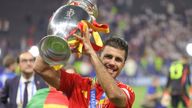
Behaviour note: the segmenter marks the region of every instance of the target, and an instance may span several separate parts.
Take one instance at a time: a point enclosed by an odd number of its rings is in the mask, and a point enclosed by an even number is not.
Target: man
[[[15,71],[16,65],[16,60],[12,55],[8,54],[8,56],[7,54],[3,60],[4,71],[3,69],[2,73],[0,73],[0,91],[1,91],[5,84],[5,82],[7,79],[11,79],[15,77],[16,75]]]
[[[83,35],[81,39],[84,45],[84,50],[85,52],[89,57],[93,66],[94,66],[96,73],[96,78],[90,79],[92,78],[84,78],[77,74],[70,74],[68,73],[63,69],[56,71],[46,63],[43,61],[41,57],[37,57],[35,65],[34,68],[35,72],[36,72],[42,76],[44,80],[45,80],[51,85],[59,90],[63,91],[65,93],[69,100],[69,108],[88,108],[86,107],[95,108],[93,107],[102,108],[131,108],[134,101],[135,96],[133,90],[128,86],[120,82],[116,81],[116,79],[115,79],[119,74],[125,63],[127,56],[128,51],[128,47],[127,43],[123,40],[118,38],[112,38],[106,41],[105,45],[101,52],[100,57],[98,57],[92,46],[90,42],[88,30],[86,30],[86,32],[81,34]]]
[[[21,75],[14,78],[6,81],[5,86],[0,96],[0,100],[1,104],[5,104],[3,105],[7,107],[5,108],[25,108],[27,103],[35,93],[38,89],[44,88],[48,86],[45,83],[39,76],[35,75],[34,70],[33,72],[33,67],[35,59],[32,55],[32,54],[28,52],[24,52],[20,54],[18,58],[18,65],[21,71]]]
[[[188,85],[191,86],[190,77],[190,67],[188,63],[188,60],[186,56],[182,56],[180,60],[179,61],[175,61],[171,64],[169,72],[168,80],[166,86],[166,91],[170,91],[169,90],[170,87],[171,102],[171,106],[174,108],[178,108],[180,102],[182,102],[183,106],[183,108],[189,108],[190,106],[190,99],[188,93],[188,88],[187,90],[188,86],[187,88]]]

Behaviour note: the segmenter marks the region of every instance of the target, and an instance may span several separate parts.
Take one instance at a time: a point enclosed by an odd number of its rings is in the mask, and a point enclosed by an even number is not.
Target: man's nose
[[[109,62],[109,64],[114,65],[115,65],[116,62],[114,58],[112,58]]]

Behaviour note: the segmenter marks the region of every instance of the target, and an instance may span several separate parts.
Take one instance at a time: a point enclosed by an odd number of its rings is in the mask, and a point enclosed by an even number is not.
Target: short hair
[[[9,54],[5,56],[3,60],[3,65],[4,67],[8,67],[11,66],[11,65],[16,63],[16,61],[14,57],[11,55]]]
[[[29,51],[25,51],[25,50],[21,52],[17,57],[16,62],[19,63],[20,63],[20,56],[25,53],[29,53],[33,56],[34,60],[36,59]]]
[[[120,49],[125,51],[125,61],[126,61],[128,54],[128,45],[127,41],[126,41],[123,39],[116,37],[112,37],[108,39],[104,42],[104,46],[110,46],[115,48]]]

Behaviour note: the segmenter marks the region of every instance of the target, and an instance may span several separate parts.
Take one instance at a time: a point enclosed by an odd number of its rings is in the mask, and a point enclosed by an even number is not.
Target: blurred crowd
[[[182,2],[179,0],[152,0],[154,1],[146,0],[139,1],[137,0],[98,0],[99,15],[97,19],[98,22],[101,23],[109,24],[111,33],[107,35],[102,34],[103,40],[109,36],[117,36],[123,38],[128,41],[130,50],[129,54],[129,58],[125,67],[124,72],[127,76],[133,77],[149,75],[160,75],[164,76],[168,74],[168,69],[172,61],[177,59],[184,55],[188,56],[185,50],[187,43],[192,41],[191,36],[191,26],[192,8],[189,6],[192,2],[188,0]],[[39,23],[32,23],[33,15],[28,15],[24,18],[28,21],[27,32],[23,33],[23,35],[29,35],[25,37],[21,36],[19,41],[15,42],[12,39],[12,37],[1,37],[0,46],[1,62],[6,54],[10,53],[13,55],[17,55],[21,51],[28,48],[33,45],[36,45],[42,37],[42,36],[46,35],[47,26],[49,17],[41,17]],[[88,61],[85,57],[85,63],[81,61],[75,60],[73,56],[70,63],[76,66],[81,73],[81,70],[86,73],[82,73],[86,75],[93,71],[91,68],[83,68],[89,66]],[[65,0],[61,2],[67,3]],[[59,7],[53,7],[56,9]],[[60,2],[53,4],[54,5]],[[3,34],[6,35],[6,33]]]
[[[159,98],[159,94],[156,94],[156,88],[161,86],[161,77],[166,78],[169,73],[169,68],[172,62],[179,59],[184,56],[188,58],[188,62],[192,63],[192,57],[189,56],[186,51],[186,46],[188,43],[192,43],[192,0],[98,0],[97,3],[99,11],[99,15],[97,19],[97,23],[108,24],[110,28],[110,34],[101,34],[102,39],[110,38],[110,36],[115,36],[123,38],[129,43],[129,55],[122,73],[119,77],[119,79],[126,83],[133,84],[140,83],[144,85],[145,80],[149,86],[147,90],[149,97],[155,93],[155,100]],[[52,14],[58,7],[67,2],[67,0],[58,0],[56,1],[46,0],[50,5],[45,4],[43,7],[41,7],[45,0],[37,0],[32,1],[22,1],[31,3],[31,7],[23,7],[27,10],[17,8],[25,14],[15,12],[13,15],[18,17],[10,17],[15,20],[11,20],[9,15],[7,19],[3,16],[0,16],[0,92],[5,84],[5,80],[20,75],[20,70],[17,62],[18,56],[23,50],[28,50],[32,45],[37,45],[41,38],[46,35],[48,22]],[[72,54],[67,66],[66,67],[72,74],[75,70],[84,76],[96,76],[93,68],[89,62],[89,59],[85,56],[78,58]],[[11,6],[19,6],[20,3],[16,0]],[[37,9],[34,12],[30,11],[31,8]],[[147,82],[147,78],[151,78],[150,82]],[[150,77],[154,75],[158,77]],[[2,20],[3,17],[7,20]],[[6,29],[3,29],[3,24]],[[32,7],[37,5],[39,7]],[[22,19],[21,20],[17,22],[18,19]],[[19,23],[22,21],[23,25]],[[0,11],[5,9],[0,9]],[[165,84],[165,79],[163,79]]]
[[[192,42],[191,35],[191,31],[190,14],[190,10],[184,9],[182,13],[176,12],[176,8],[173,2],[161,3],[165,7],[161,9],[166,11],[159,13],[154,11],[152,7],[147,7],[143,8],[143,12],[139,14],[135,15],[131,15],[126,11],[129,6],[125,6],[128,1],[123,1],[121,0],[107,5],[100,8],[103,9],[102,14],[104,22],[110,22],[111,32],[116,36],[121,36],[129,42],[130,47],[131,51],[129,52],[132,63],[134,63],[129,65],[137,65],[135,70],[140,74],[144,75],[148,74],[155,74],[166,75],[168,71],[167,69],[172,61],[178,59],[183,55],[188,56],[185,48],[188,42]]]

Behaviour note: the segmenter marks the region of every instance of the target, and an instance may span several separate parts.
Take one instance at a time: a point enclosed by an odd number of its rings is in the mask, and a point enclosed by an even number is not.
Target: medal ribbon
[[[95,85],[96,81],[96,77],[92,79],[92,83],[90,93],[90,108],[96,108],[96,89]]]

